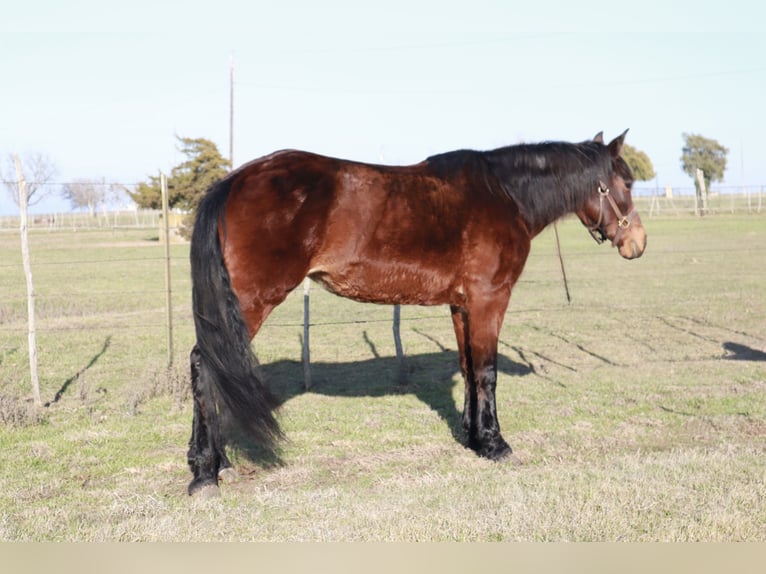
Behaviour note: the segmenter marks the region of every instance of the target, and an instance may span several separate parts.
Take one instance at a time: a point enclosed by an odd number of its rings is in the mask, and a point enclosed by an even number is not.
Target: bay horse
[[[234,472],[225,451],[225,438],[219,421],[222,409],[230,413],[253,444],[272,453],[282,434],[274,414],[277,402],[261,378],[250,343],[271,311],[308,276],[335,294],[358,301],[384,304],[449,305],[458,346],[460,367],[466,385],[462,421],[469,447],[479,455],[497,461],[512,457],[512,450],[500,433],[495,402],[498,339],[509,299],[530,251],[530,241],[549,224],[574,212],[599,243],[608,239],[626,260],[642,256],[647,237],[631,198],[632,172],[620,155],[627,131],[606,145],[601,134],[582,143],[550,142],[516,145],[485,152],[462,150],[439,154],[411,166],[372,165],[290,150],[277,152],[244,165],[213,186],[199,203],[190,249],[196,343],[190,355],[194,412],[187,460],[193,475],[188,494],[206,490],[216,495],[219,477]]]

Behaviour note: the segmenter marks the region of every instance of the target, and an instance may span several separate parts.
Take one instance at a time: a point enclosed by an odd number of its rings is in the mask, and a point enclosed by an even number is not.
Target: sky
[[[294,148],[361,161],[394,164],[415,163],[433,154],[460,148],[491,149],[516,143],[551,140],[582,141],[603,130],[608,140],[629,129],[627,142],[650,156],[658,178],[643,187],[690,187],[694,184],[681,168],[682,133],[696,133],[716,140],[730,150],[723,186],[766,186],[766,144],[764,140],[766,89],[766,3],[736,0],[726,2],[655,0],[625,2],[478,0],[349,0],[205,1],[13,0],[0,7],[0,170],[5,179],[13,174],[8,156],[42,154],[56,167],[56,183],[88,178],[133,185],[184,161],[175,136],[210,139],[229,157],[230,71],[234,67],[233,157],[235,166],[282,148]],[[32,209],[36,212],[68,210],[68,202],[53,196]],[[0,189],[0,215],[17,212],[5,188]]]

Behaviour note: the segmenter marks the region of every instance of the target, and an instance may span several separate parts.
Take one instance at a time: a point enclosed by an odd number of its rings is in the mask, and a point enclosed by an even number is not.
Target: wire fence
[[[52,395],[51,384],[58,389],[59,355],[72,353],[74,348],[87,349],[86,354],[104,349],[75,364],[77,369],[88,370],[91,381],[106,375],[111,380],[151,380],[165,368],[167,323],[163,279],[164,258],[159,212],[142,212],[137,226],[134,213],[109,214],[102,225],[88,226],[94,219],[87,214],[73,214],[67,225],[37,228],[33,236],[33,264],[37,294],[37,333],[41,338],[47,376],[47,395]],[[360,360],[362,353],[393,358],[394,338],[390,335],[394,318],[392,307],[333,302],[339,299],[317,288],[311,293],[312,367],[336,358],[336,362]],[[8,227],[0,236],[0,395],[5,385],[18,385],[25,378],[23,360],[27,328],[23,270],[17,251],[18,230]],[[710,265],[674,266],[678,260],[741,261],[743,266],[732,266],[726,273],[727,280],[744,287],[753,281],[753,256],[739,242],[702,241],[683,246],[655,245],[652,252],[662,263],[663,282],[701,284],[710,282]],[[564,315],[565,303],[554,250],[537,255],[537,266],[531,274],[526,270],[516,287],[525,290],[508,311],[509,325],[539,323],[541,317]],[[297,363],[301,360],[305,335],[298,290],[268,318],[255,342],[262,364],[281,365],[284,360]],[[172,244],[170,259],[173,282],[172,307],[176,371],[185,368],[186,355],[194,342],[188,246],[178,241]],[[401,318],[403,332],[407,334],[405,356],[412,357],[455,346],[449,312],[441,307],[404,307]],[[609,317],[615,312],[613,299],[594,296],[602,277],[592,271],[601,258],[614,258],[614,252],[594,250],[568,246],[566,260],[577,279],[574,310],[588,308]],[[645,310],[638,315],[656,315],[657,301],[642,298],[618,303],[623,311]],[[671,217],[687,216],[680,228],[695,228],[693,210],[679,209]],[[727,217],[725,209],[720,219],[759,225],[760,216]],[[675,228],[674,220],[657,221],[658,227]],[[310,387],[310,376],[304,371],[304,386]],[[579,222],[572,222],[571,229],[581,233]],[[140,359],[130,350],[141,348]],[[643,216],[649,204],[638,207]],[[89,370],[96,363],[102,370]],[[746,200],[734,205],[747,206]],[[587,273],[576,271],[587,266]],[[361,337],[370,350],[360,344]]]
[[[31,229],[68,230],[103,229],[123,228],[130,229],[141,229],[150,228],[159,229],[161,221],[161,210],[136,208],[120,210],[98,211],[91,215],[80,211],[65,211],[42,214],[29,215],[29,225]],[[0,230],[18,231],[19,223],[19,216],[0,216]],[[173,214],[177,219],[179,214]]]
[[[672,188],[668,187],[664,189],[638,187],[634,189],[633,197],[635,205],[643,217],[698,214],[701,212],[710,214],[721,213],[763,213],[766,208],[766,186],[759,186],[721,187],[712,189],[705,199],[704,211],[698,203],[698,199],[694,188]]]
[[[90,210],[83,208],[79,210],[58,210],[30,215],[29,224],[32,229],[66,230],[124,228],[129,229],[152,228],[159,229],[161,224],[161,210],[139,208],[127,201],[125,190],[136,186],[125,184],[102,183],[93,185],[104,188],[98,195],[102,199],[92,205]],[[638,185],[633,190],[634,203],[643,217],[689,215],[699,211],[694,187],[682,187],[678,188]],[[740,186],[713,186],[707,196],[705,213],[763,213],[766,208],[766,185],[744,185]],[[19,219],[17,215],[0,216],[0,231],[18,229]],[[170,215],[172,228],[177,229],[184,216],[183,212],[173,211]],[[47,190],[43,195],[50,197],[55,189],[67,187],[63,182],[41,186]]]

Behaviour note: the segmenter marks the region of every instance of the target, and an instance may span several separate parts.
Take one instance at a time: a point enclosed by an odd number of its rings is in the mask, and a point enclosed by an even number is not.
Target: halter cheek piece
[[[592,226],[588,228],[595,241],[599,244],[603,243],[607,238],[606,234],[602,227],[604,198],[606,198],[617,218],[617,225],[619,230],[626,229],[630,226],[630,221],[628,217],[623,215],[616,202],[613,198],[608,187],[600,180],[598,189],[599,195],[599,216],[598,221]]]

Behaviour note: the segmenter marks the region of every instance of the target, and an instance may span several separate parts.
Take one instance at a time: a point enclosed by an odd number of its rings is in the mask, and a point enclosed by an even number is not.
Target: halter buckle
[[[624,229],[630,226],[630,221],[627,216],[623,216],[623,217],[619,219],[617,223],[618,227]]]

